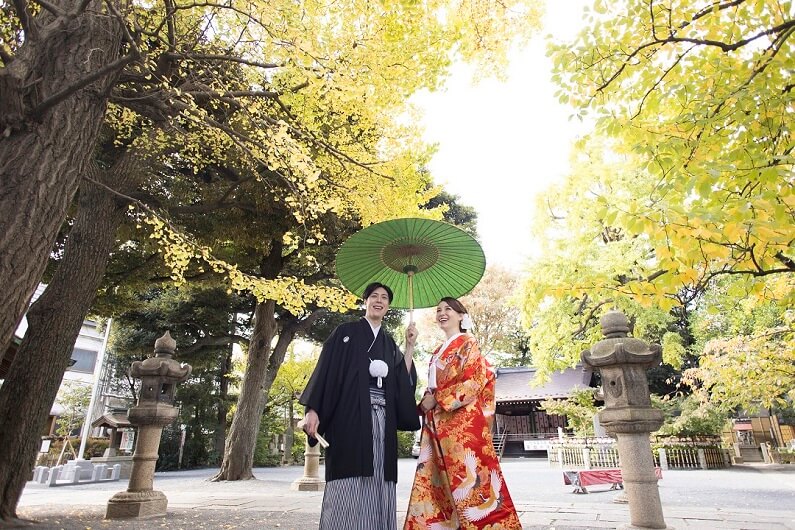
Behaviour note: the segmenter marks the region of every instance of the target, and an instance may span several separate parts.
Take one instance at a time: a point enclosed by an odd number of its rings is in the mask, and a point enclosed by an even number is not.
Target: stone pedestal
[[[623,482],[630,513],[631,528],[656,529],[663,529],[668,528],[664,520],[655,470],[653,455],[650,448],[648,433],[640,433],[634,434],[618,433],[617,438],[617,443],[620,456]]]
[[[106,514],[106,519],[135,518],[148,518],[161,517],[166,515],[167,507],[167,497],[160,491],[149,490],[135,492],[129,491],[116,493],[108,502]]]
[[[291,490],[302,491],[323,491],[325,486],[325,481],[319,475],[319,470],[320,448],[319,443],[312,447],[306,442],[305,450],[304,476],[294,481],[291,485]]]
[[[663,412],[652,407],[645,369],[660,363],[661,351],[659,345],[650,345],[638,339],[628,336],[629,328],[626,316],[617,311],[611,311],[602,317],[601,324],[605,339],[582,353],[583,362],[600,371],[605,407],[599,414],[599,421],[606,431],[616,438],[625,493],[616,502],[628,502],[631,524],[623,528],[640,530],[653,529],[667,529],[662,510],[650,441],[650,433],[659,429],[663,422]]]
[[[135,452],[132,458],[133,464],[127,491],[115,494],[108,502],[106,513],[106,519],[137,517],[147,517],[166,516],[167,499],[163,493],[153,490],[153,478],[158,457],[158,451],[163,425],[142,425],[139,429]]]
[[[174,393],[176,384],[186,379],[191,371],[191,366],[179,363],[171,358],[177,345],[168,332],[155,343],[155,356],[132,364],[130,372],[133,377],[139,377],[142,381],[138,404],[127,412],[130,424],[138,426],[138,430],[129,483],[126,491],[115,494],[108,502],[106,513],[107,519],[124,518],[142,518],[166,516],[167,499],[163,493],[153,490],[153,482],[161,434],[164,426],[174,421],[178,414],[178,410],[174,405]]]

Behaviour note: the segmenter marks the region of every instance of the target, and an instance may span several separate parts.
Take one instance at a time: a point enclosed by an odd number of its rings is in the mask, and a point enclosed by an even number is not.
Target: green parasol
[[[458,297],[468,293],[478,284],[485,270],[485,256],[481,247],[474,238],[459,228],[444,222],[418,218],[402,218],[374,224],[356,233],[345,242],[338,253],[336,261],[337,274],[344,286],[357,295],[361,296],[366,286],[372,282],[380,282],[390,287],[395,292],[391,307],[402,309],[424,308],[434,306],[445,296]]]

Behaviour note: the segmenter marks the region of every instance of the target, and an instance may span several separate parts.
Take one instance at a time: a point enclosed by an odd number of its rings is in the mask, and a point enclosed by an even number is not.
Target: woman
[[[397,430],[417,431],[420,426],[414,399],[417,378],[412,359],[417,330],[412,323],[406,330],[406,351],[404,355],[381,325],[393,297],[391,288],[379,283],[372,283],[364,291],[365,317],[358,321],[339,325],[325,342],[313,374],[299,401],[307,407],[303,427],[314,446],[316,434],[321,434],[329,444],[325,451],[326,483],[321,511],[320,530],[396,530]]]
[[[476,338],[464,332],[473,325],[465,307],[455,298],[443,298],[436,308],[436,320],[448,339],[434,352],[430,363],[428,388],[419,406],[424,418],[420,452],[404,530],[423,529],[521,529],[521,525],[506,486],[492,442],[491,427],[495,407],[494,394],[495,377],[488,362],[480,353]]]

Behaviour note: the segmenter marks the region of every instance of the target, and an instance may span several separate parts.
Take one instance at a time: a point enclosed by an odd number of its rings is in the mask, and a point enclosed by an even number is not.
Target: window
[[[78,348],[74,348],[70,358],[76,362],[68,370],[85,373],[93,373],[97,355],[96,351],[87,350]]]

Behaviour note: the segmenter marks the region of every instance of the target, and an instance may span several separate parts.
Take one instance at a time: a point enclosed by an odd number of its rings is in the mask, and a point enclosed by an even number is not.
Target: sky
[[[581,23],[580,13],[586,0],[548,1],[542,29],[526,48],[512,53],[506,80],[485,79],[476,83],[472,81],[472,67],[465,64],[454,64],[451,76],[441,91],[416,95],[413,101],[423,112],[424,140],[438,145],[438,149],[429,166],[436,183],[444,186],[447,191],[458,196],[461,203],[475,208],[478,213],[478,231],[488,264],[497,264],[520,273],[528,256],[539,253],[539,244],[532,239],[531,226],[536,195],[567,174],[570,145],[582,128],[569,119],[571,109],[560,105],[554,95],[555,87],[551,82],[551,63],[545,55],[545,35],[552,33],[558,38],[572,38]]]

